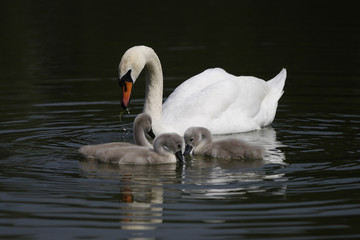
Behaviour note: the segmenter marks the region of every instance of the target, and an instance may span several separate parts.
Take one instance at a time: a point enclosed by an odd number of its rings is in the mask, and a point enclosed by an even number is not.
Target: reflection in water
[[[121,201],[126,204],[121,206],[122,217],[121,222],[123,223],[121,226],[122,229],[131,230],[152,230],[157,228],[156,224],[160,224],[163,222],[162,218],[162,214],[163,208],[158,206],[163,203],[163,189],[160,183],[159,187],[154,186],[141,189],[132,189],[131,186],[125,187],[120,188],[121,196]]]
[[[256,161],[214,159],[202,157],[196,157],[188,158],[186,164],[180,167],[176,164],[172,164],[148,166],[126,165],[119,166],[101,163],[94,161],[81,161],[80,165],[86,177],[118,179],[120,183],[120,195],[115,197],[120,201],[121,228],[127,230],[153,230],[163,223],[164,189],[164,184],[169,183],[173,185],[179,182],[181,184],[178,190],[182,199],[220,199],[225,200],[238,199],[247,199],[249,194],[262,193],[277,195],[285,195],[286,189],[286,180],[281,173],[272,170],[269,174],[263,164],[272,164],[280,168],[284,166],[285,155],[277,148],[283,145],[276,140],[276,133],[273,128],[268,127],[261,130],[227,136],[215,136],[215,140],[227,137],[233,137],[245,140],[252,143],[264,146],[266,150],[265,159]],[[204,219],[205,223],[213,219]]]
[[[163,202],[163,183],[169,181],[174,182],[176,179],[176,173],[177,165],[175,164],[154,165],[150,166],[126,165],[119,166],[112,164],[96,163],[98,162],[91,160],[93,161],[81,161],[80,165],[83,171],[86,172],[88,177],[95,177],[116,179],[120,179],[120,194],[119,194],[121,222],[121,228],[127,230],[153,230],[157,228],[157,225],[163,223],[163,210],[162,206]]]
[[[253,144],[262,146],[265,148],[265,152],[264,163],[281,164],[285,164],[284,159],[285,161],[285,156],[283,152],[277,148],[286,146],[276,140],[276,131],[270,126],[258,130],[249,132],[226,135],[218,135],[214,136],[214,140],[217,140],[225,138],[237,138]]]
[[[213,199],[234,200],[245,199],[249,198],[249,195],[256,193],[261,193],[273,195],[286,195],[286,180],[283,173],[269,174],[260,167],[264,164],[260,161],[256,163],[246,164],[239,163],[225,164],[219,162],[212,163],[210,167],[207,159],[196,159],[197,163],[193,167],[197,169],[198,173],[193,173],[197,176],[187,176],[184,180],[183,184],[193,186],[190,188],[184,188],[183,191],[186,198],[197,199]]]
[[[21,1],[1,1],[1,39],[0,95],[2,99],[0,159],[0,239],[52,239],[55,233],[60,239],[106,239],[147,238],[160,239],[179,238],[220,240],[227,239],[359,239],[360,195],[360,166],[359,61],[360,57],[359,4],[341,4],[331,1],[286,1],[230,1],[226,4],[219,4],[215,1],[192,1],[191,5],[162,1],[160,5],[149,1],[113,1],[109,4],[100,4],[96,1],[54,1]],[[143,110],[145,81],[139,81],[133,96],[131,114],[124,114],[119,123],[120,98],[116,78],[119,55],[135,44],[151,45],[159,54],[164,66],[164,99],[185,79],[211,67],[222,67],[230,72],[267,78],[282,67],[288,68],[289,78],[275,120],[277,137],[287,147],[276,141],[275,132],[272,128],[233,136],[258,143],[268,148],[263,162],[227,161],[193,157],[182,169],[172,166],[129,168],[79,161],[74,149],[81,145],[117,141],[132,141],[132,125],[134,117]],[[124,36],[124,31],[114,31],[123,22],[128,22],[129,35]],[[136,9],[138,17],[134,18],[134,12],[123,9]],[[126,230],[134,227],[153,230]]]
[[[278,195],[284,195],[286,190],[284,173],[274,173],[268,174],[263,167],[264,164],[275,164],[281,167],[285,165],[285,154],[278,148],[284,146],[282,143],[276,140],[276,131],[271,127],[267,127],[260,130],[251,132],[228,135],[220,135],[214,136],[214,140],[232,137],[244,140],[250,143],[265,147],[265,155],[264,160],[246,161],[248,160],[232,160],[212,159],[201,157],[194,157],[192,163],[193,169],[196,169],[196,176],[188,176],[183,180],[187,184],[194,184],[199,187],[183,190],[187,192],[188,197],[195,198],[228,199],[230,197],[243,198],[247,198],[245,195],[249,193],[262,192],[268,191],[269,189],[266,183],[271,182],[275,186],[271,190],[271,194]]]

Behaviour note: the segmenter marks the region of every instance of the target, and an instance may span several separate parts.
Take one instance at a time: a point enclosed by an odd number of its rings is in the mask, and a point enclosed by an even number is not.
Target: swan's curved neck
[[[163,77],[161,64],[159,59],[157,55],[154,50],[148,47],[144,46],[136,46],[127,50],[123,56],[119,65],[119,78],[121,78],[127,73],[131,70],[131,79],[135,82],[143,69],[145,73],[146,83],[145,100],[143,112],[148,113],[152,117],[153,125],[153,129],[158,133],[162,125],[162,119],[161,121],[162,111],[163,85]]]
[[[162,112],[163,86],[163,76],[162,69],[160,61],[158,57],[154,51],[148,51],[145,55],[145,64],[144,68],[145,72],[146,83],[145,100],[143,112],[147,113],[152,117],[153,125],[155,129],[159,129],[162,125],[162,118],[161,120]]]

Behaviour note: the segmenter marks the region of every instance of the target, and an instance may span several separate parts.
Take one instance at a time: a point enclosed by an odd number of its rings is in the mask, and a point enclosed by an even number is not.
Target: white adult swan
[[[133,136],[135,145],[143,146],[149,148],[154,148],[148,141],[146,137],[146,134],[152,138],[156,138],[152,130],[152,120],[150,115],[144,113],[140,113],[135,119],[133,125]],[[126,142],[112,142],[108,143],[93,145],[86,145],[81,147],[78,151],[83,157],[88,158],[95,158],[96,152],[100,150],[114,148],[118,148],[131,146],[135,146],[134,144]]]
[[[200,126],[208,128],[214,134],[224,134],[250,131],[271,124],[275,116],[278,102],[283,93],[286,76],[286,69],[282,70],[276,77],[266,82],[256,77],[244,76],[234,76],[219,68],[209,69],[185,81],[175,89],[163,104],[163,75],[160,61],[153,49],[145,46],[135,46],[126,51],[119,64],[119,82],[123,89],[122,107],[126,108],[129,104],[132,87],[142,70],[145,69],[146,82],[144,112],[152,116],[153,128],[156,135],[166,132],[175,132],[182,135],[186,129],[192,126]]]

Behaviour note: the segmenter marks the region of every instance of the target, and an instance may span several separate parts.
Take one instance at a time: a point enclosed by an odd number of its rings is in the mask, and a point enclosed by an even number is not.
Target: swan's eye
[[[176,146],[179,148],[181,148],[181,145],[179,144]]]
[[[191,137],[190,142],[193,142],[193,138],[192,139]]]

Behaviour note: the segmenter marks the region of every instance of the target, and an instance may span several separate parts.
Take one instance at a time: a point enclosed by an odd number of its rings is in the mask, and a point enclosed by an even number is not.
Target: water
[[[357,16],[358,4],[339,6],[326,2],[246,2],[228,3],[219,5],[215,2],[193,3],[180,2],[175,4],[142,2],[128,3],[115,2],[67,3],[62,1],[17,3],[13,1],[1,3],[1,42],[0,75],[2,110],[1,118],[0,203],[0,239],[268,239],[359,239],[360,195],[360,113],[359,54],[360,22]],[[139,80],[135,89],[130,112],[123,114],[120,121],[120,90],[116,82],[117,66],[123,51],[136,44],[151,45],[158,53],[162,62],[165,78],[165,97],[185,79],[210,67],[219,66],[234,74],[254,75],[266,79],[272,78],[285,66],[288,71],[288,78],[274,124],[259,131],[232,135],[266,147],[265,161],[229,161],[213,160],[199,157],[188,160],[185,166],[170,165],[158,166],[115,166],[82,160],[76,151],[81,145],[117,141],[132,141],[132,123],[136,115],[142,111],[144,92]]]

